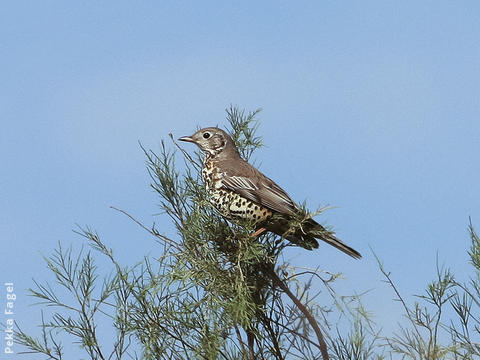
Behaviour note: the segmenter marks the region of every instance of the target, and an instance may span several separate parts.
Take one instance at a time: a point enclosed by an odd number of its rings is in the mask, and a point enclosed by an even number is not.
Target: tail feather
[[[358,259],[362,258],[362,255],[357,251],[340,240],[332,234],[329,234],[329,235],[321,237],[317,237],[320,239],[340,250],[350,256],[356,259]]]
[[[283,237],[294,244],[309,250],[317,249],[319,246],[317,239],[321,240],[327,243],[354,258],[359,259],[362,257],[360,253],[336,237],[333,232],[328,230],[311,218],[302,222],[301,226],[297,227],[293,227],[287,218],[280,218],[268,224],[264,224],[264,226],[267,230]]]
[[[301,228],[295,231],[295,233],[286,237],[288,240],[298,245],[310,250],[314,248],[318,248],[318,243],[315,238],[325,242],[356,259],[360,259],[362,257],[360,253],[336,237],[333,232],[329,231],[312,219],[308,219]]]

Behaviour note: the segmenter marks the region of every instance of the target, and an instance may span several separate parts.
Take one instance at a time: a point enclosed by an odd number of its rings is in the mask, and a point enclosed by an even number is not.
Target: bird
[[[352,257],[358,259],[362,257],[360,253],[337,238],[333,232],[327,230],[320,224],[310,217],[302,221],[300,225],[292,229],[292,222],[303,214],[301,209],[280,186],[242,158],[232,138],[224,131],[217,127],[208,127],[199,130],[192,135],[181,137],[177,140],[196,144],[204,153],[202,172],[202,178],[206,189],[209,202],[218,210],[223,217],[235,223],[250,223],[258,230],[253,233],[255,237],[266,231],[272,232],[286,239],[295,245],[311,250],[319,247],[317,239],[322,240]]]

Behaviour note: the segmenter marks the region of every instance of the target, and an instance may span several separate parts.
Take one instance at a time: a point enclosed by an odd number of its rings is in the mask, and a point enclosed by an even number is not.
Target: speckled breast
[[[209,201],[222,215],[228,219],[236,221],[244,221],[256,223],[263,222],[272,216],[272,212],[268,209],[248,199],[233,191],[223,188],[222,179],[225,175],[219,168],[214,165],[213,161],[205,162],[202,172],[202,177],[205,184],[208,195]]]

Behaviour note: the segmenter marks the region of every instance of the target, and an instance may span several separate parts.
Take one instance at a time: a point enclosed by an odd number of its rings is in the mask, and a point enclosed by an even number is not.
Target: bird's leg
[[[266,229],[262,227],[262,228],[259,229],[252,234],[253,237],[257,237],[258,236],[264,232],[266,231]]]

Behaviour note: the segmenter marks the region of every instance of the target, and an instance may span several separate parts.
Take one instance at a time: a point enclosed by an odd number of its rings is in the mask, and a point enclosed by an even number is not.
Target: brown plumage
[[[202,177],[206,186],[210,201],[228,220],[253,222],[257,227],[265,229],[283,237],[295,244],[310,250],[319,246],[315,238],[322,240],[351,256],[355,258],[360,258],[361,254],[344,243],[311,218],[303,222],[301,226],[292,231],[291,226],[292,220],[297,219],[301,214],[301,210],[282,188],[247,162],[242,159],[231,137],[221,129],[214,127],[198,130],[193,136],[182,137],[178,140],[196,143],[205,154],[202,172]]]

